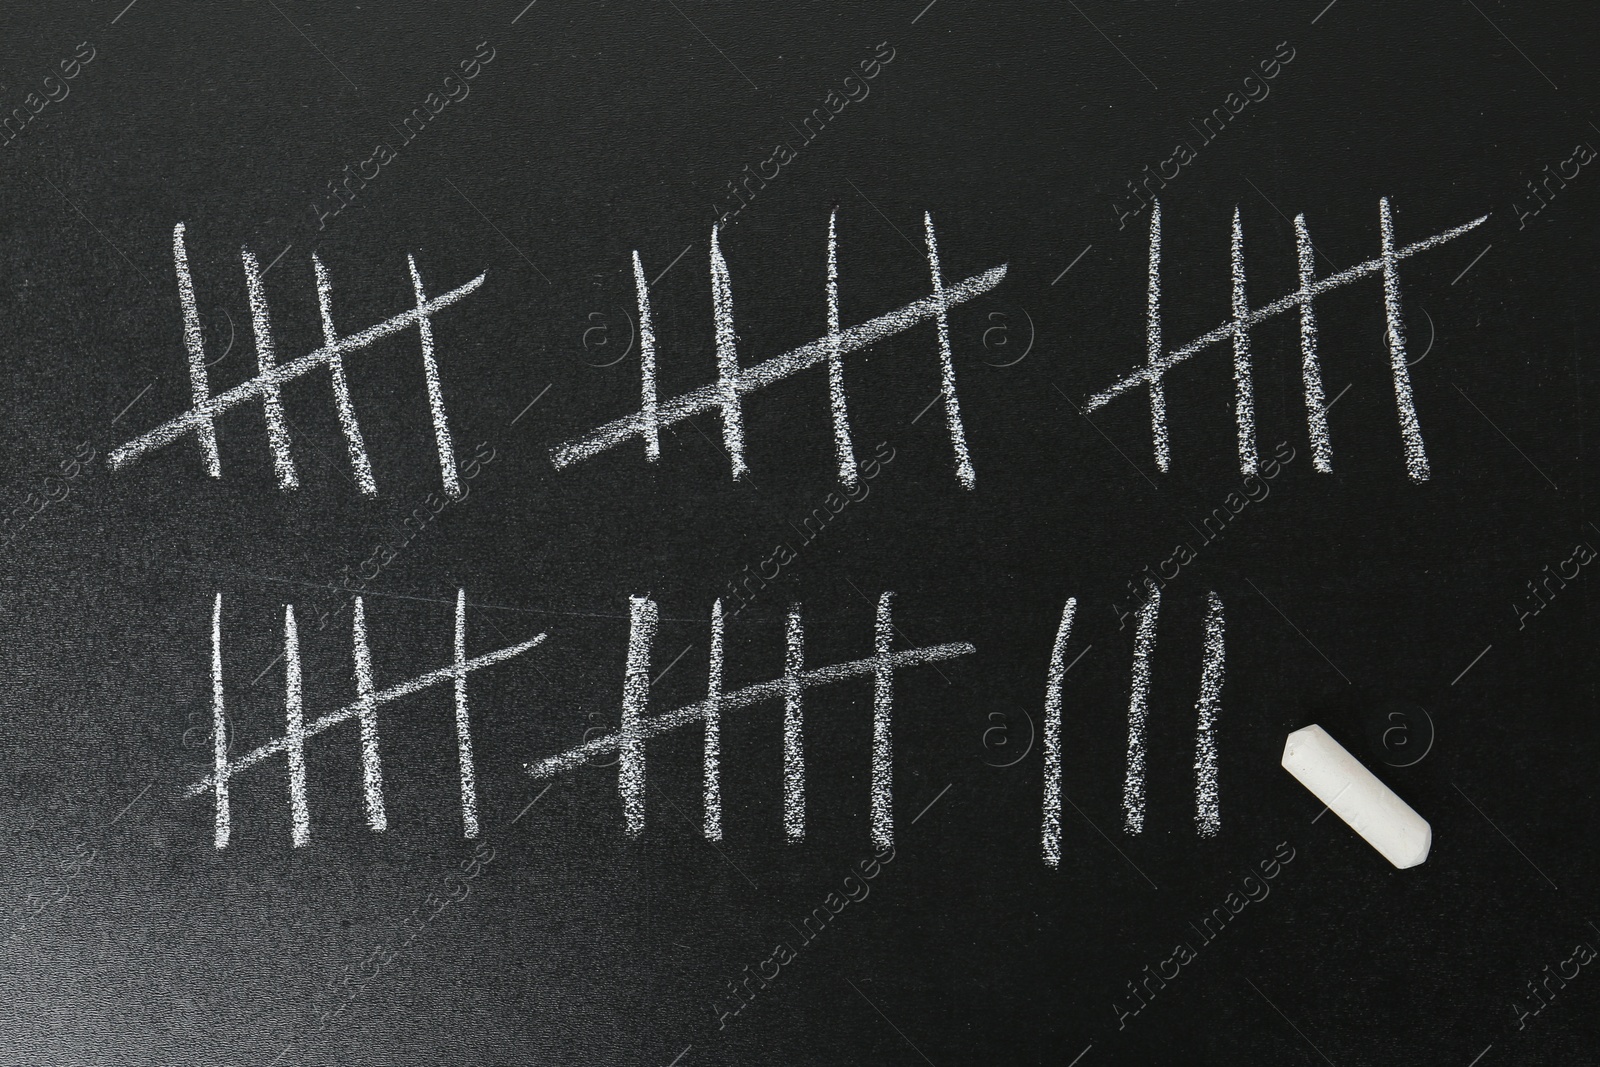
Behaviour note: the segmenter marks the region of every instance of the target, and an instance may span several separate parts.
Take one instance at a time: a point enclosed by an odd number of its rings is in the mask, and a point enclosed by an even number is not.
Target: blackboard
[[[0,92],[4,507],[5,847],[0,1062],[19,1064],[1475,1064],[1595,1062],[1595,679],[1590,567],[1600,535],[1587,504],[1597,208],[1594,16],[1578,4],[927,3],[325,4],[82,0],[7,8]],[[1398,871],[1278,765],[1288,733],[1318,723],[1432,825],[1427,862]]]

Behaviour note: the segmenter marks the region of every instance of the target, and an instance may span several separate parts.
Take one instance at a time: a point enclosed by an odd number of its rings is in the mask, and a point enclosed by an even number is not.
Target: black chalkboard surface
[[[1599,188],[1593,12],[1576,4],[927,3],[341,4],[79,0],[0,12],[4,468],[0,774],[11,800],[0,883],[0,1064],[1482,1064],[1600,1063],[1594,615],[1590,609],[1599,520],[1587,506]],[[1316,723],[1432,827],[1427,861],[1398,870],[1279,765],[1288,734]]]

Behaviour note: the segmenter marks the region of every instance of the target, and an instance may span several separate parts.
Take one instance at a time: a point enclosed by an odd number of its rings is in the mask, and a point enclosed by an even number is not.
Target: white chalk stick
[[[1288,734],[1281,765],[1399,870],[1423,864],[1431,847],[1431,826],[1318,725],[1312,725]]]

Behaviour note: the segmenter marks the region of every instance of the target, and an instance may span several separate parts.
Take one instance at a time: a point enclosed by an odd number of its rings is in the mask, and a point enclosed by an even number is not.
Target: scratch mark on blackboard
[[[1052,282],[1052,287],[1062,279],[1093,247],[1092,243],[1085,247]]]
[[[1247,578],[1246,582],[1255,591],[1303,638],[1348,684],[1353,684],[1350,680],[1308,636],[1274,603],[1266,596],[1254,582]]]
[[[946,785],[922,810],[911,822],[911,825],[915,825],[949,790],[953,786],[953,782]]]
[[[535,398],[533,398],[511,422],[509,425],[513,427],[549,390],[553,386],[553,382],[547,385]]]
[[[512,819],[508,825],[514,825],[553,787],[554,783],[550,782],[542,790]]]
[[[159,378],[150,383],[133,398],[111,421],[112,426],[135,405],[159,380]]]
[[[1498,827],[1476,803],[1461,790],[1453,781],[1452,786],[1497,833],[1516,851],[1522,856],[1537,873],[1559,893],[1559,888],[1531,859],[1522,849],[1513,842],[1505,832]]]
[[[869,1004],[878,1015],[917,1052],[920,1057],[932,1067],[934,1067],[932,1062],[878,1007],[849,979],[845,978],[846,983],[865,1001]]]
[[[661,280],[693,247],[693,242],[691,242],[681,251],[677,257],[653,279],[649,283],[648,287],[651,288]]]
[[[1472,0],[1466,0],[1491,26],[1519,53],[1540,76],[1550,84],[1554,90],[1559,91],[1559,86],[1542,71],[1520,47],[1516,45],[1484,11]]]
[[[1285,1020],[1295,1031],[1329,1066],[1333,1067],[1332,1061],[1328,1059],[1292,1021],[1251,981],[1246,976],[1245,980],[1277,1014]]]
[[[1452,681],[1451,686],[1454,686],[1469,671],[1475,666],[1492,647],[1492,642],[1474,658]]]
[[[1451,283],[1452,286],[1459,282],[1474,265],[1492,248],[1492,242],[1461,271]]]
[[[1458,386],[1452,383],[1453,387],[1485,420],[1547,483],[1551,485],[1552,489],[1559,491],[1559,487],[1538,466],[1483,410]]]
[[[1151,85],[1152,89],[1159,91],[1159,87],[1152,81],[1114,41],[1091,20],[1078,4],[1068,0],[1069,4],[1090,24],[1093,29],[1102,36],[1135,71]]]

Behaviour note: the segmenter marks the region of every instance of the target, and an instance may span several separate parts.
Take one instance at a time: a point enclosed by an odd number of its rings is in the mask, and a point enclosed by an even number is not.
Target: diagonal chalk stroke
[[[640,411],[604,425],[582,437],[563,443],[551,451],[552,464],[559,470],[595,456],[634,438],[641,438],[651,459],[660,430],[708,411],[720,412],[724,426],[724,444],[735,480],[747,476],[742,410],[742,399],[820,363],[828,368],[836,464],[842,481],[848,485],[855,474],[853,450],[850,446],[842,367],[844,357],[929,321],[935,325],[939,347],[940,391],[960,483],[970,489],[976,481],[959,410],[948,325],[948,310],[994,289],[1007,275],[1005,264],[954,283],[944,281],[931,215],[925,213],[926,251],[930,274],[931,295],[845,330],[838,327],[836,215],[831,216],[828,252],[828,329],[822,337],[766,361],[749,366],[739,366],[733,322],[733,302],[728,267],[714,226],[711,244],[711,283],[716,331],[715,346],[718,380],[665,401],[654,395],[655,344],[643,358],[649,369]]]
[[[174,231],[174,258],[180,296],[194,408],[112,451],[108,465],[116,471],[149,453],[192,433],[200,443],[207,471],[212,477],[221,477],[214,422],[218,416],[242,404],[261,398],[268,414],[269,437],[281,488],[291,488],[296,484],[279,397],[281,386],[329,365],[336,404],[360,487],[367,495],[376,492],[366,451],[352,410],[343,365],[343,358],[410,327],[418,328],[430,409],[445,489],[450,496],[459,496],[460,489],[434,354],[431,316],[463,299],[483,284],[486,274],[433,298],[426,298],[413,256],[407,258],[417,306],[354,334],[336,340],[331,319],[331,297],[325,271],[313,255],[325,342],[324,346],[283,364],[273,361],[266,305],[254,256],[244,251],[246,276],[256,328],[260,373],[254,378],[219,394],[210,394],[199,321],[184,239],[184,224],[177,224]]]
[[[1242,474],[1255,470],[1254,419],[1248,330],[1267,320],[1295,309],[1301,313],[1303,378],[1315,467],[1322,472],[1331,471],[1331,447],[1327,442],[1326,406],[1321,403],[1321,383],[1316,351],[1316,326],[1309,307],[1316,297],[1374,274],[1382,277],[1387,340],[1397,408],[1409,476],[1420,483],[1430,475],[1411,388],[1400,307],[1398,262],[1457,238],[1487,221],[1488,215],[1408,245],[1395,245],[1392,210],[1386,197],[1380,201],[1380,256],[1315,281],[1309,266],[1310,245],[1302,216],[1296,219],[1297,258],[1300,262],[1299,287],[1292,293],[1252,310],[1245,302],[1241,228],[1236,208],[1232,233],[1232,320],[1177,348],[1163,352],[1160,329],[1160,227],[1158,202],[1152,205],[1148,345],[1150,350],[1143,365],[1089,398],[1084,410],[1092,413],[1124,393],[1142,387],[1150,393],[1153,446],[1158,468],[1165,471],[1169,464],[1163,379],[1167,372],[1215,343],[1229,341],[1233,344],[1239,447]]]

